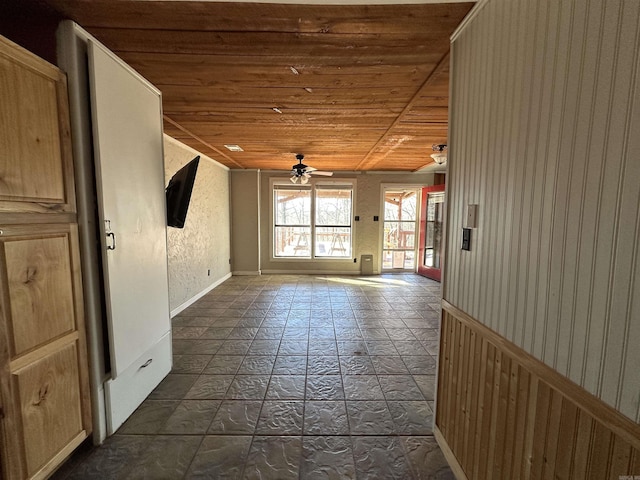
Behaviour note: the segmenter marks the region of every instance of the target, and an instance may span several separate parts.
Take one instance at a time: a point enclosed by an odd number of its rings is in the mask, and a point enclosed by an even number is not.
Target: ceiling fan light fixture
[[[443,165],[447,160],[447,154],[445,153],[435,153],[430,155],[434,162],[440,165]]]
[[[308,183],[309,181],[309,180],[308,176],[306,176],[302,175],[304,176],[300,177],[301,183],[302,184],[304,185]]]
[[[431,149],[435,152],[429,156],[439,165],[444,165],[447,161],[447,153],[445,152],[447,148],[447,144],[434,144]]]
[[[295,175],[293,175],[290,179],[290,181],[294,184],[298,183],[297,182],[298,177]]]

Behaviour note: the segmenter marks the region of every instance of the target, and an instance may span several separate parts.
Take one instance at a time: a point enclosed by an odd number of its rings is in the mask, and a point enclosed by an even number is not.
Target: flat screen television
[[[176,172],[170,180],[166,190],[167,220],[167,225],[171,227],[184,228],[187,213],[199,162],[201,156],[197,156]]]

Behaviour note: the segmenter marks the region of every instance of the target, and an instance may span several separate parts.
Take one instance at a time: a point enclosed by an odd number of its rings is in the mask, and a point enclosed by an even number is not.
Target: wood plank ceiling
[[[474,3],[345,6],[179,1],[116,0],[43,0],[48,6],[83,26],[163,92],[164,132],[232,168],[290,169],[298,152],[306,155],[305,163],[322,170],[388,170],[413,171],[431,163],[432,144],[446,143],[449,67],[449,37]],[[244,152],[230,152],[224,145],[240,145]]]

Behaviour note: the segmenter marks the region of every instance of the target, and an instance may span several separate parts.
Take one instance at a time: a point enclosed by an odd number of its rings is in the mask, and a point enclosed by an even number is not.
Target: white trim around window
[[[271,259],[293,261],[351,260],[353,255],[354,235],[355,179],[318,179],[312,178],[306,185],[294,185],[283,179],[271,179],[270,185],[271,211],[270,219],[271,226],[270,243]]]

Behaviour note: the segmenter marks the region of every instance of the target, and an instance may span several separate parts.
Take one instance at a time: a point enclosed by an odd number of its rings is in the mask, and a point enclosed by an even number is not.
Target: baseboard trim
[[[277,270],[263,270],[260,272],[264,275],[326,275],[339,275],[360,276],[364,276],[358,271],[332,271],[310,270]]]
[[[262,272],[259,270],[255,271],[233,271],[232,274],[234,276],[260,276]]]
[[[198,300],[204,296],[216,287],[228,279],[232,277],[232,273],[230,272],[225,275],[200,292],[171,311],[170,313],[171,319],[177,315],[184,310],[193,304]]]
[[[455,476],[457,480],[468,480],[468,478],[464,472],[453,452],[446,441],[446,440],[437,426],[434,425],[433,430],[434,436],[440,448],[444,455],[446,460]]]

